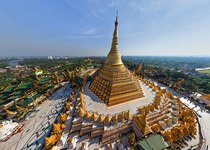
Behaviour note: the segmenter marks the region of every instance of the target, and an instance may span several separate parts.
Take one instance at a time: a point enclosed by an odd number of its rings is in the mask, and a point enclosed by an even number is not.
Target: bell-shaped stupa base
[[[95,74],[95,76],[92,82],[89,87],[89,89],[103,101],[109,106],[111,106],[119,104],[133,100],[143,97],[144,97],[142,90],[136,77],[132,75],[128,69],[123,65],[125,64],[112,66],[106,64],[100,68]]]

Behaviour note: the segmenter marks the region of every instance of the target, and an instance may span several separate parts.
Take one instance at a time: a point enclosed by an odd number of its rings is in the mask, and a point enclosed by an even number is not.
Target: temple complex
[[[92,92],[100,98],[103,102],[107,104],[107,106],[112,106],[118,104],[119,104],[133,100],[143,97],[144,97],[143,93],[136,77],[132,75],[132,73],[126,68],[121,59],[121,55],[118,48],[118,17],[116,17],[115,25],[115,29],[113,34],[113,38],[112,42],[111,49],[107,57],[105,64],[100,68],[98,70],[95,74],[95,76],[92,82],[89,87]]]
[[[137,148],[138,149],[152,149],[157,148],[157,150],[166,149],[180,149],[197,145],[202,139],[199,132],[199,127],[195,112],[180,101],[180,98],[175,96],[164,87],[162,87],[157,83],[144,78],[138,75],[142,67],[142,63],[136,71],[133,71],[137,74],[135,75],[128,70],[122,62],[118,47],[118,19],[116,16],[115,27],[111,49],[107,57],[105,64],[95,72],[96,69],[88,70],[83,75],[82,85],[78,86],[74,86],[74,89],[66,102],[65,108],[58,118],[56,123],[54,123],[50,136],[45,138],[45,149],[49,149],[57,146],[61,148],[80,149],[113,149]],[[155,146],[159,143],[158,148]]]
[[[7,57],[3,52],[0,58],[0,150],[208,150],[210,146],[210,127],[209,123],[210,117],[210,83],[209,74],[210,58],[204,57],[153,56],[152,51],[156,54],[161,50],[150,50],[142,54],[151,54],[151,56],[141,56],[142,49],[150,43],[163,48],[165,43],[159,43],[169,36],[165,48],[172,44],[171,50],[176,49],[179,42],[185,49],[190,46],[182,42],[183,37],[174,42],[173,34],[177,31],[176,36],[193,21],[190,13],[196,5],[192,3],[190,8],[186,2],[187,8],[176,2],[167,7],[169,3],[159,2],[143,3],[139,1],[130,2],[108,1],[101,3],[94,1],[80,1],[78,2],[63,2],[59,3],[53,2],[48,9],[46,3],[35,3],[35,6],[41,6],[24,15],[19,9],[26,13],[33,4],[25,3],[17,8],[10,4],[2,3],[6,9],[4,14],[10,23],[4,21],[2,25],[6,27],[6,31],[11,28],[11,35],[5,37],[4,41],[15,40],[26,38],[18,33],[31,33],[33,37],[30,41],[35,46],[41,42],[37,41],[41,34],[45,37],[39,46],[31,49],[43,48],[45,54],[54,53],[59,55],[47,57],[43,55],[24,57],[17,56]],[[101,30],[106,26],[109,31],[110,42],[106,57],[96,57],[94,53],[94,45],[88,42],[92,40],[98,41],[97,47],[106,42],[100,34]],[[127,57],[118,45],[118,26],[122,19],[124,34],[129,33],[122,43],[127,47],[129,42],[136,56],[130,56],[131,52],[127,49]],[[119,7],[123,13],[124,17],[114,15],[111,22],[109,17],[115,7]],[[22,44],[12,43],[7,49],[17,46],[17,52],[22,47],[26,49],[29,44],[21,40]],[[24,23],[29,30],[24,30],[19,21],[30,20],[31,24],[41,21],[31,27]],[[182,23],[178,23],[177,29],[173,22],[169,24],[172,19],[179,20],[187,17],[186,12],[190,18]],[[205,10],[198,14],[192,13],[197,17],[201,16],[208,17]],[[175,51],[165,50],[166,54],[175,53],[182,53],[182,51]],[[61,53],[66,51],[67,47],[71,48],[67,55]],[[161,40],[155,41],[157,34],[161,36]],[[14,28],[23,30],[18,31],[14,30],[16,34],[12,34]],[[166,26],[167,32],[160,34]],[[38,11],[44,12],[44,16],[40,13],[34,13]],[[60,49],[58,45],[66,46]],[[50,39],[50,35],[57,36]],[[98,54],[103,52],[98,49]],[[203,6],[207,3],[201,2]],[[195,24],[200,22],[199,18]],[[46,32],[41,33],[45,28]],[[7,25],[12,26],[7,29]],[[190,28],[187,33],[194,28]],[[23,51],[29,53],[31,51]]]

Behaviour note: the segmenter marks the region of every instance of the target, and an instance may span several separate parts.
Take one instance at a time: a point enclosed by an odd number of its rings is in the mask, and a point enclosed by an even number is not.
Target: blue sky
[[[114,22],[117,8],[119,12],[119,47],[122,55],[202,55],[210,55],[210,0],[0,0],[0,56],[45,56],[49,55],[56,56],[106,56],[110,48],[114,26]]]

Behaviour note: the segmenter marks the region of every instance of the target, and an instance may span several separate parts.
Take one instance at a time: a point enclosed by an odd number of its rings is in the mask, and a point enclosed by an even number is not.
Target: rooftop
[[[166,148],[170,146],[169,145],[160,134],[156,134],[154,135],[155,134],[151,135],[148,137],[144,139],[139,141],[135,146],[135,148],[136,150],[140,149],[151,150],[161,150]]]

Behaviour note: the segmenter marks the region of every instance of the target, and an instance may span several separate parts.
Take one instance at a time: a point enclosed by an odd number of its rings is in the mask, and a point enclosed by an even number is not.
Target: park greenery
[[[66,81],[70,81],[74,85],[81,85],[83,76],[80,74],[89,68],[97,68],[105,63],[106,57],[75,57],[73,58],[61,58],[57,59],[37,58],[28,58],[17,60],[19,66],[23,66],[23,70],[17,75],[16,71],[12,71],[16,69],[13,65],[13,69],[9,69],[12,59],[2,60],[0,62],[0,69],[6,69],[6,72],[0,72],[0,105],[1,111],[0,120],[3,119],[14,112],[16,112],[15,118],[17,119],[22,117],[36,106],[35,100],[43,99],[52,94],[56,87],[59,87],[60,83]],[[208,94],[210,93],[210,80],[209,71],[196,71],[195,68],[205,68],[210,66],[210,58],[204,57],[136,57],[129,56],[125,57],[122,57],[124,64],[133,72],[145,78],[151,79],[170,87],[184,94],[189,94],[193,92],[198,92]],[[37,70],[43,71],[41,75],[35,75]]]
[[[138,68],[140,63],[141,65],[142,63],[142,69],[140,73],[143,76],[154,80],[158,82],[171,87],[180,92],[187,93],[197,92],[209,94],[210,92],[210,76],[207,76],[209,75],[198,72],[194,70],[197,68],[205,68],[210,66],[210,58],[208,57],[124,57],[125,64],[132,70],[134,70]]]
[[[205,69],[207,70],[201,70],[198,72],[209,75],[210,77],[210,69]]]
[[[60,83],[65,81],[69,81],[77,83],[77,82],[81,82],[81,78],[80,74],[87,66],[89,60],[78,59],[68,60],[70,61],[63,60],[55,61],[43,59],[25,59],[18,64],[19,68],[7,69],[7,71],[0,74],[2,81],[1,79],[0,100],[0,109],[1,111],[0,116],[0,120],[6,119],[9,116],[13,116],[14,119],[21,119],[39,103],[52,94],[54,90],[60,87]],[[20,74],[16,75],[14,70],[18,70],[22,66],[21,71],[27,73],[27,76],[23,76]],[[38,75],[37,76],[36,71],[42,71],[42,74]],[[2,68],[4,69],[9,66],[6,65]]]

